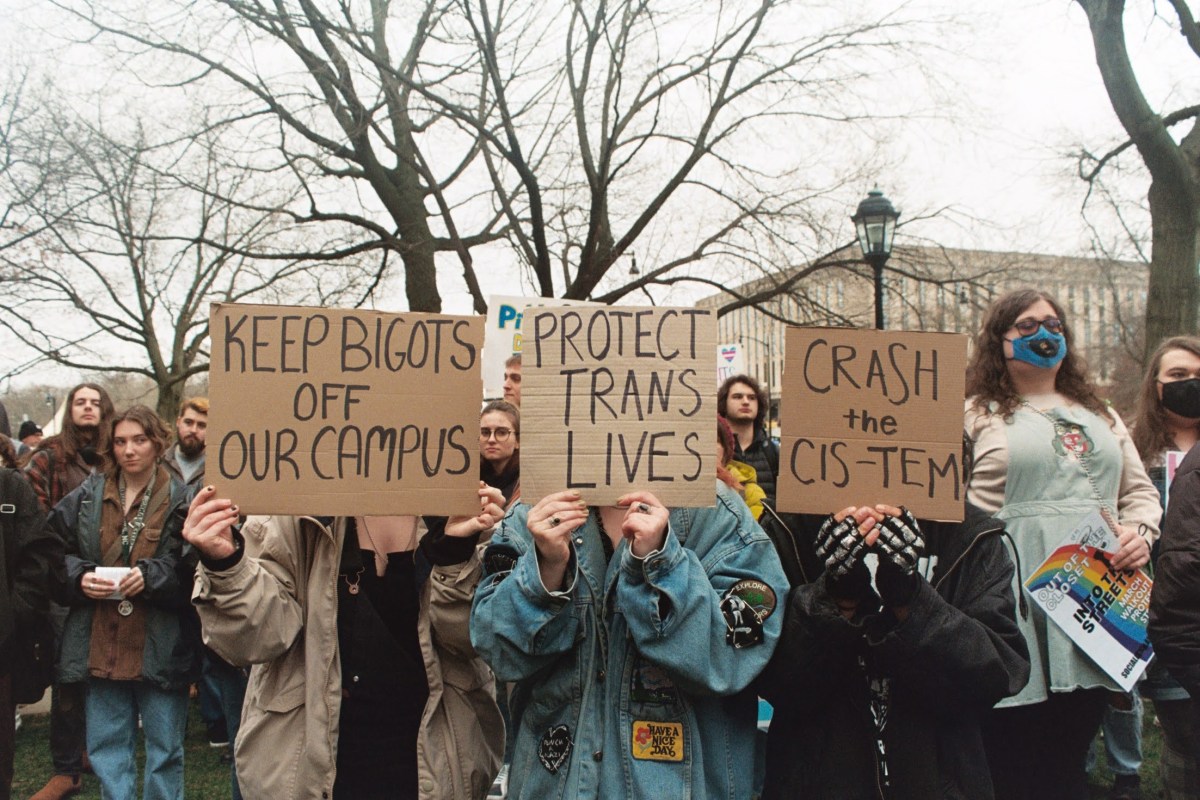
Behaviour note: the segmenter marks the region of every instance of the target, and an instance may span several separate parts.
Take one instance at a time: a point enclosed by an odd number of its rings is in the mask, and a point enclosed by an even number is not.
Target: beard
[[[205,444],[202,440],[196,439],[184,439],[180,438],[177,443],[180,451],[185,458],[194,459],[205,450]]]

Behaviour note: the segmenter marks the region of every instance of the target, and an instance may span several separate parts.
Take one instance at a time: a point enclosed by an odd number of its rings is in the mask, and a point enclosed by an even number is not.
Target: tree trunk
[[[172,431],[174,430],[174,421],[178,415],[184,399],[185,382],[181,381],[159,382],[156,412]]]

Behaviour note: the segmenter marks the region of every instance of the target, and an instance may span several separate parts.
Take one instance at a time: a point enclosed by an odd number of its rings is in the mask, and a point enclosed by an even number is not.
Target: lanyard
[[[133,520],[125,519],[121,528],[122,557],[123,563],[129,564],[131,553],[145,525],[145,518],[154,486],[157,469],[152,476],[144,491],[143,497]],[[126,504],[126,482],[123,474],[118,481],[119,500],[123,514],[125,514]]]

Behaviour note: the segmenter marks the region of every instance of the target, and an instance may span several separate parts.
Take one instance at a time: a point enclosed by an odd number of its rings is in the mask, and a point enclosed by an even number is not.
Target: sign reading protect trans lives
[[[711,364],[716,342],[716,319],[711,309],[620,307],[528,309],[524,323],[521,440],[522,497],[532,503],[551,493],[571,489],[580,491],[584,500],[593,505],[610,504],[632,490],[647,490],[668,506],[708,507],[715,504],[716,374]]]
[[[958,521],[964,518],[964,495],[962,455],[966,349],[966,336],[957,334],[883,331],[842,328],[792,328],[787,329],[782,394],[782,438],[777,502],[780,510],[828,515],[848,506],[883,503],[906,507],[918,518]]]
[[[1116,537],[1098,511],[1083,520],[1067,538],[1034,572],[1023,584],[1031,597],[1077,646],[1126,691],[1130,691],[1148,665],[1154,652],[1147,633],[1152,582],[1141,569],[1129,574],[1111,569],[1111,559],[1119,550]]]
[[[483,318],[423,314],[258,305],[213,304],[211,315],[210,405],[206,476],[222,496],[235,500],[243,512],[316,515],[471,514],[478,513],[478,422],[482,391],[478,365],[483,336]]]

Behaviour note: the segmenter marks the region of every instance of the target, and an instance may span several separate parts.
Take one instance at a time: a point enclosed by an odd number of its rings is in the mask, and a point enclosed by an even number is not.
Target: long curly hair
[[[1158,394],[1158,374],[1161,368],[1163,358],[1169,351],[1184,350],[1200,358],[1200,338],[1192,336],[1176,336],[1164,340],[1154,352],[1149,360],[1139,393],[1137,407],[1132,427],[1131,436],[1140,456],[1147,465],[1157,462],[1163,451],[1174,448],[1174,442],[1168,426],[1166,413]]]
[[[995,404],[995,412],[1009,420],[1022,399],[1011,378],[1004,352],[1005,335],[1025,310],[1040,300],[1047,301],[1063,324],[1063,334],[1067,343],[1066,355],[1059,367],[1056,377],[1055,388],[1059,393],[1099,415],[1111,420],[1111,416],[1087,376],[1087,366],[1082,357],[1075,351],[1072,330],[1061,305],[1048,293],[1031,288],[1023,288],[1008,293],[995,300],[989,308],[974,342],[974,350],[967,368],[966,393],[975,408],[981,412],[989,412],[991,404]]]

